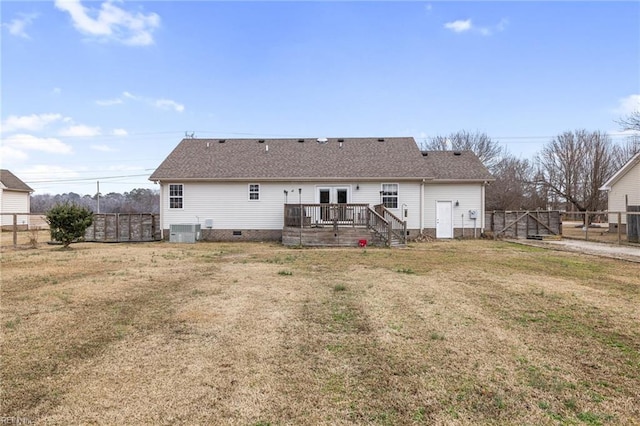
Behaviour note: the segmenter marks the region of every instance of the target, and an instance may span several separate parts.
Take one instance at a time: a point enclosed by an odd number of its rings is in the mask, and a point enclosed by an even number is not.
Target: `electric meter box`
[[[472,219],[477,219],[478,217],[478,211],[476,210],[469,210],[469,218]]]

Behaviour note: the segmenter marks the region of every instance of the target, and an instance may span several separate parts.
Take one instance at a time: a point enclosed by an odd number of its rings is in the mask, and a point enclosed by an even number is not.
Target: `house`
[[[640,206],[640,153],[637,153],[610,178],[600,189],[608,192],[608,211],[613,212],[623,212],[628,211],[626,206]],[[618,224],[618,214],[608,214],[609,230],[612,232],[617,232]],[[626,233],[627,215],[621,215],[621,232]]]
[[[166,239],[172,224],[201,224],[203,240],[281,240],[286,244],[351,245],[367,240],[374,242],[376,238],[386,244],[401,242],[423,235],[439,238],[480,236],[484,228],[484,202],[485,186],[494,178],[472,152],[432,151],[422,153],[412,137],[380,138],[258,139],[184,139],[151,175],[150,180],[160,184],[160,220]]]
[[[27,229],[29,224],[30,202],[30,195],[33,190],[7,169],[0,169],[0,226],[4,229],[14,227],[14,214],[20,214],[15,216],[16,222],[19,228]]]

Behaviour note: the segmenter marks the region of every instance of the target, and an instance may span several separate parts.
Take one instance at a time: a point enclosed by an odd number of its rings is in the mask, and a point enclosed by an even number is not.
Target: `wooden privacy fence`
[[[114,213],[112,214],[94,214],[93,219],[93,224],[85,231],[85,240],[97,242],[129,242],[158,241],[162,239],[162,232],[158,214],[145,213],[139,214]]]
[[[629,205],[627,208],[627,212],[632,213],[627,215],[627,232],[628,242],[640,243],[640,206],[633,206]]]
[[[485,222],[489,231],[493,234],[494,238],[500,237],[513,238],[533,238],[542,236],[561,235],[562,231],[562,225],[560,211],[493,211],[486,213]]]

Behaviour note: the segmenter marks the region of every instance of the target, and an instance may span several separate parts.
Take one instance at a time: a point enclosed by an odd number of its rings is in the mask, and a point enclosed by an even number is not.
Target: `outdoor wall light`
[[[356,190],[357,190],[361,189],[359,188],[359,184],[356,185]]]
[[[455,205],[457,208],[459,206],[459,202],[460,201],[456,200]]]

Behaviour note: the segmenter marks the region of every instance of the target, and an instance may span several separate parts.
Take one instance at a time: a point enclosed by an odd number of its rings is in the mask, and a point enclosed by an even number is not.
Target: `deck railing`
[[[392,236],[395,240],[402,244],[406,244],[406,221],[403,221],[388,210],[381,204],[377,204],[379,205],[374,206],[375,211],[381,216],[389,223]]]
[[[369,216],[368,212],[369,206],[366,204],[326,204],[285,204],[285,209],[284,216],[285,226],[294,227],[301,227],[305,228],[314,227],[337,226],[368,227],[368,220]]]
[[[389,247],[394,241],[401,244],[406,244],[406,223],[394,215],[381,205],[372,208],[367,204],[284,204],[284,226],[297,228],[354,227],[368,228],[379,236]]]

